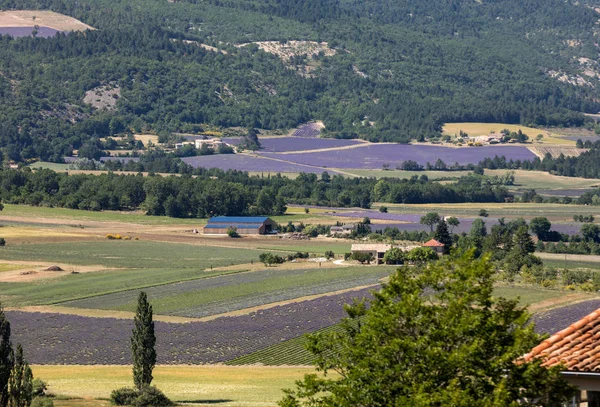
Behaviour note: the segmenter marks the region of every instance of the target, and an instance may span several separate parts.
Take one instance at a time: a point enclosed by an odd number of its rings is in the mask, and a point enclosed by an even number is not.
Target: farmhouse
[[[333,226],[330,227],[330,233],[333,234],[338,234],[347,235],[351,234],[355,227],[355,226],[356,225],[352,224],[351,225]]]
[[[220,216],[209,219],[208,224],[204,227],[203,232],[205,234],[215,234],[222,235],[226,234],[230,228],[235,228],[240,235],[263,235],[276,232],[276,223],[268,217],[241,217]]]
[[[561,373],[567,381],[579,389],[578,393],[568,406],[587,407],[600,406],[600,352],[600,339],[598,335],[600,328],[600,308],[565,329],[553,335],[531,350],[532,351],[523,357],[526,362],[535,359],[543,360],[542,366],[550,367],[563,365],[564,369]]]
[[[444,254],[444,250],[445,244],[442,243],[434,239],[432,239],[422,245],[424,247],[428,247],[434,250],[438,255],[442,255]]]
[[[377,264],[382,264],[385,253],[393,247],[396,247],[389,244],[352,244],[351,249],[351,253],[363,253],[370,254],[377,262]]]
[[[194,141],[196,150],[197,149],[201,149],[204,145],[208,148],[213,150],[217,150],[220,146],[227,145],[229,145],[228,144],[219,139],[213,139],[215,138],[211,139],[198,139]]]

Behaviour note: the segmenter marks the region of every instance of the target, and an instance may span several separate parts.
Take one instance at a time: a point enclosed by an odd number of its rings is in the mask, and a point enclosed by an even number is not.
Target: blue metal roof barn
[[[245,217],[239,216],[235,217],[225,216],[219,216],[210,218],[207,224],[204,228],[204,234],[226,234],[230,228],[235,228],[240,235],[262,235],[271,233],[275,231],[276,223],[268,217]]]

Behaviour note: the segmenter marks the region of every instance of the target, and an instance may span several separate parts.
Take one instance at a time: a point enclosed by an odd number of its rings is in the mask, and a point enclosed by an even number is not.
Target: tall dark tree
[[[134,322],[134,327],[131,339],[131,345],[133,360],[133,368],[134,384],[138,390],[142,390],[144,387],[149,386],[153,379],[152,372],[156,362],[156,355],[155,346],[156,340],[154,327],[152,306],[148,303],[146,292],[140,292]]]
[[[10,376],[13,366],[13,362],[12,345],[10,339],[11,330],[9,321],[7,320],[1,304],[0,305],[0,407],[6,407],[8,404],[8,385]]]
[[[444,253],[448,253],[453,242],[447,226],[446,221],[442,219],[437,225],[435,230],[434,237],[439,242],[444,244]]]
[[[14,366],[13,366],[9,382],[9,407],[28,407],[31,403],[33,395],[33,375],[28,363],[24,359],[22,346],[19,343],[14,360]]]

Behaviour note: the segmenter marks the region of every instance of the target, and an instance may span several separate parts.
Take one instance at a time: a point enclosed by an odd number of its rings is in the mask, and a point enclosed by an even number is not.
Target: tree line
[[[182,218],[193,217],[202,218],[219,215],[279,215],[285,213],[287,203],[312,205],[369,208],[373,200],[394,203],[485,202],[502,202],[510,196],[505,187],[489,184],[482,176],[467,176],[452,184],[444,185],[422,177],[403,179],[348,178],[336,175],[332,176],[325,172],[320,176],[302,173],[294,180],[280,175],[263,177],[237,171],[198,170],[196,175],[186,174],[179,176],[142,175],[109,173],[96,175],[58,173],[51,170],[34,170],[26,168],[20,170],[0,170],[0,197],[5,203],[63,207],[86,210],[127,210],[144,209],[148,215],[166,216]]]

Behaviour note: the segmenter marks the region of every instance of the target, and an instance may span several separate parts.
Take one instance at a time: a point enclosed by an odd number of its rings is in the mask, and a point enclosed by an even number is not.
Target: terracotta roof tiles
[[[532,351],[523,357],[527,361],[540,357],[543,361],[543,366],[552,366],[564,364],[569,371],[591,372],[600,373],[600,308],[565,329],[553,335],[531,350]]]
[[[442,243],[434,239],[431,239],[431,240],[423,244],[424,247],[443,247],[446,246]]]

